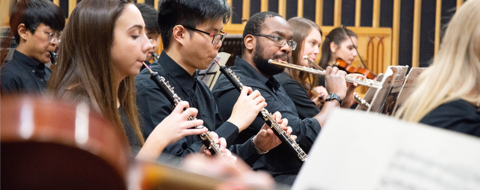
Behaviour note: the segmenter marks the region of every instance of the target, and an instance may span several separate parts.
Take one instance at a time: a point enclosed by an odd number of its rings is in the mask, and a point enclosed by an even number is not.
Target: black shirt
[[[300,119],[311,118],[317,115],[321,111],[310,98],[306,89],[299,83],[295,80],[290,77],[286,72],[283,72],[274,76],[279,82],[286,91],[286,92],[290,98],[294,103]]]
[[[49,78],[52,72],[50,68],[46,67],[44,63],[42,63],[19,52],[15,50],[12,60],[3,65],[0,72],[1,78],[1,86],[3,94],[18,93],[40,93],[45,91],[46,85]]]
[[[122,106],[118,108],[118,109],[121,119],[122,124],[130,146],[132,153],[133,156],[136,156],[141,147],[139,141],[139,140],[136,135],[125,112]]]
[[[294,104],[285,91],[274,77],[266,78],[247,62],[238,56],[235,61],[235,65],[230,68],[240,79],[243,84],[255,90],[258,90],[265,99],[267,103],[267,108],[271,113],[278,111],[282,114],[282,118],[288,118],[288,124],[293,130],[292,134],[297,136],[297,143],[301,146],[304,151],[308,153],[321,129],[319,122],[315,119],[311,118],[304,119],[300,119]],[[303,163],[296,155],[290,153],[286,144],[281,144],[262,157],[253,167],[255,170],[266,170],[275,177],[277,181],[282,175],[297,174]],[[219,106],[220,113],[224,116],[229,115],[239,95],[239,93],[223,74],[218,80],[214,87],[212,92],[216,99]],[[265,122],[259,115],[255,120],[248,128],[240,133],[236,143],[241,143],[257,133]],[[290,184],[294,182],[292,181],[281,181],[279,182]]]
[[[225,138],[228,145],[232,145],[238,134],[238,127],[229,122],[224,122],[218,111],[217,105],[207,85],[197,79],[196,74],[192,76],[167,55],[165,52],[162,52],[161,57],[150,66],[152,70],[157,72],[167,80],[174,89],[175,93],[184,101],[189,102],[190,107],[194,107],[199,111],[196,118],[203,120],[206,127],[211,131],[215,131],[219,136]],[[171,104],[151,78],[149,71],[145,69],[140,72],[135,78],[136,86],[137,104],[142,120],[142,126],[143,134],[146,139],[156,126],[174,110]],[[166,147],[165,152],[174,155],[183,157],[190,153],[199,152],[203,144],[198,136],[187,136],[172,144]],[[238,155],[248,163],[251,160],[255,160],[260,156],[255,151],[254,146],[250,143],[231,147],[232,152]]]
[[[472,104],[464,100],[460,99],[442,104],[433,110],[420,120],[420,123],[451,130],[480,137],[480,111]]]

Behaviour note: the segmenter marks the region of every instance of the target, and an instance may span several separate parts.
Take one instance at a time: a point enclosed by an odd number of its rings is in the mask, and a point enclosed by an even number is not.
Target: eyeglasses
[[[284,38],[280,36],[273,35],[257,34],[252,34],[250,35],[257,36],[266,37],[272,39],[275,45],[281,47],[282,47],[286,44],[288,44],[291,49],[294,50],[296,49],[297,44],[296,42],[292,40],[288,40],[288,41]]]
[[[185,28],[196,31],[206,34],[213,37],[212,42],[210,42],[214,45],[217,45],[218,43],[223,41],[224,40],[227,33],[222,31],[221,32],[220,30],[221,34],[215,34],[209,33],[204,31],[189,27],[185,26],[183,27]]]
[[[54,32],[48,33],[42,31],[38,31],[48,35],[48,40],[50,43],[54,42],[55,37],[56,38],[58,43],[60,43],[61,40],[60,40],[62,33],[63,32],[58,33]],[[33,29],[36,30],[36,28]]]

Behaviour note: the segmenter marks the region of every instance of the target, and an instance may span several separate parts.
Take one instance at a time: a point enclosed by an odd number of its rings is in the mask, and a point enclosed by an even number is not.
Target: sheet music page
[[[392,82],[393,82],[392,86],[390,87],[390,91],[388,92],[384,102],[381,108],[380,109],[380,113],[383,113],[387,115],[391,115],[393,113],[396,102],[400,92],[404,84],[406,76],[406,72],[408,71],[408,66],[399,66],[395,68],[392,69],[399,69],[397,70]]]
[[[363,112],[357,112],[345,109],[335,109],[313,146],[309,154],[309,159],[304,163],[292,189],[297,190],[313,189],[324,190],[435,190],[480,190],[480,147],[480,139],[472,136],[424,125],[404,122],[388,116]]]
[[[217,66],[217,65],[213,59],[207,68],[207,69],[202,70],[198,70],[198,73],[197,78],[201,80],[203,80],[201,81],[209,86],[210,85],[210,81],[212,77],[215,77],[215,69]],[[217,55],[218,56],[214,58],[218,60],[221,58],[221,57]]]
[[[394,112],[390,115],[394,115],[396,111],[407,98],[408,98],[415,88],[416,78],[427,68],[412,68],[409,73],[401,90],[396,103],[395,105]]]
[[[368,112],[372,111],[373,112],[379,112],[383,104],[387,94],[389,92],[390,88],[393,83],[392,83],[394,76],[398,70],[396,67],[398,66],[389,66],[384,74],[383,78],[381,82],[382,88],[376,90],[373,98],[370,104],[372,106],[366,111]]]

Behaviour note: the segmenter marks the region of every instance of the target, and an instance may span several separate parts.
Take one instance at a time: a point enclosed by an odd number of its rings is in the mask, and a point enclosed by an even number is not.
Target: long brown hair
[[[294,17],[290,19],[289,18],[288,22],[293,30],[293,40],[298,44],[296,49],[292,53],[292,63],[298,65],[299,65],[303,58],[302,51],[303,50],[306,38],[310,33],[314,29],[319,31],[322,36],[322,31],[318,25],[312,21],[304,18],[298,17]],[[319,81],[319,76],[287,68],[290,77],[298,82],[309,92],[313,89],[312,88],[317,86]]]
[[[83,0],[76,7],[71,14],[62,36],[61,43],[59,47],[59,54],[58,65],[48,82],[47,88],[62,99],[79,102],[86,101],[96,110],[103,114],[103,116],[111,120],[125,135],[125,130],[122,124],[119,112],[117,108],[117,97],[122,105],[141,146],[144,142],[139,125],[135,93],[134,77],[128,76],[117,87],[117,82],[114,68],[112,65],[111,50],[114,38],[114,33],[115,23],[128,3],[132,3],[132,0]]]
[[[322,68],[326,68],[328,65],[329,67],[328,63],[332,57],[332,52],[330,48],[331,41],[332,42],[334,42],[340,49],[340,45],[343,41],[348,40],[353,37],[358,38],[356,34],[352,31],[346,28],[342,29],[341,27],[338,27],[334,29],[326,36],[322,45],[321,52],[321,58],[319,63]]]

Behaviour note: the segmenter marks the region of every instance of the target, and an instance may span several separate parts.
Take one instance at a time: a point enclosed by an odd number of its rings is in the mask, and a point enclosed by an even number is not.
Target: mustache
[[[279,59],[286,60],[288,62],[289,61],[288,56],[287,54],[283,53],[281,54],[275,54],[273,57],[274,61],[275,59]]]

